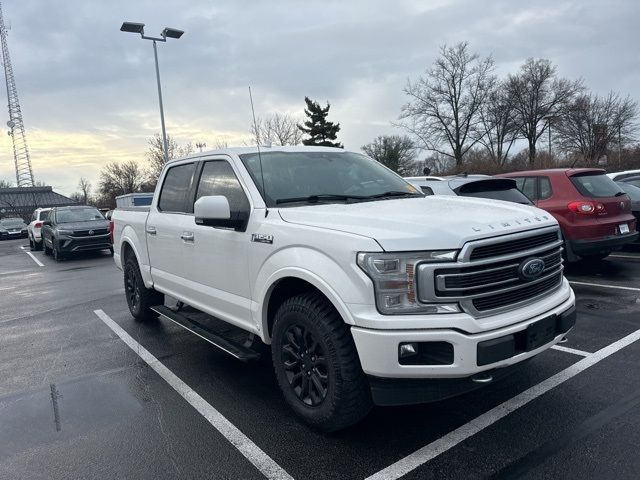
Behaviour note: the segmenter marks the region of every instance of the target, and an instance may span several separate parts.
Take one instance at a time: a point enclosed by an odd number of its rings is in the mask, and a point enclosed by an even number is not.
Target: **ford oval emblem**
[[[540,277],[544,270],[545,266],[545,262],[540,258],[531,258],[524,261],[519,265],[518,270],[519,277],[523,280],[528,280],[526,281],[534,280],[539,277]]]
[[[94,230],[89,230],[88,233],[90,235],[94,235]]]

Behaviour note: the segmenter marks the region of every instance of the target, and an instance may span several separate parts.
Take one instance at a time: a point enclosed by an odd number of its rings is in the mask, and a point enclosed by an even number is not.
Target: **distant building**
[[[21,217],[28,223],[34,210],[38,208],[61,206],[76,205],[77,202],[53,191],[51,186],[45,186],[43,187],[28,187],[6,188],[0,188],[0,218],[11,217]]]

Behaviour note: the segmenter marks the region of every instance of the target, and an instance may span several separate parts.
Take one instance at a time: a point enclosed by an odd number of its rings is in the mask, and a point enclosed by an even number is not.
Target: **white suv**
[[[38,208],[32,213],[31,221],[28,226],[28,234],[30,249],[33,250],[42,250],[42,245],[41,230],[43,223],[48,217],[51,208]]]

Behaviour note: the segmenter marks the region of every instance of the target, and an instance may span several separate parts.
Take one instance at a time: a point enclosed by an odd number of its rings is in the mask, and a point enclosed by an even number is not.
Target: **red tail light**
[[[111,242],[113,245],[114,241],[113,235],[114,229],[114,223],[113,221],[109,221],[109,225],[108,229]]]
[[[41,228],[43,226],[43,222],[37,222],[34,224],[34,228]]]
[[[584,215],[593,215],[597,214],[606,213],[605,208],[603,204],[599,202],[579,202],[572,202],[568,204],[568,207],[572,212]]]

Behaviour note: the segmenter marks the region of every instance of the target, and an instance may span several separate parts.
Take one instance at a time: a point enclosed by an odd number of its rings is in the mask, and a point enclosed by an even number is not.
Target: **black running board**
[[[260,353],[252,349],[246,347],[230,339],[224,337],[198,322],[189,318],[188,317],[165,306],[153,306],[151,310],[207,341],[225,352],[240,360],[245,361],[256,360],[260,358]]]

